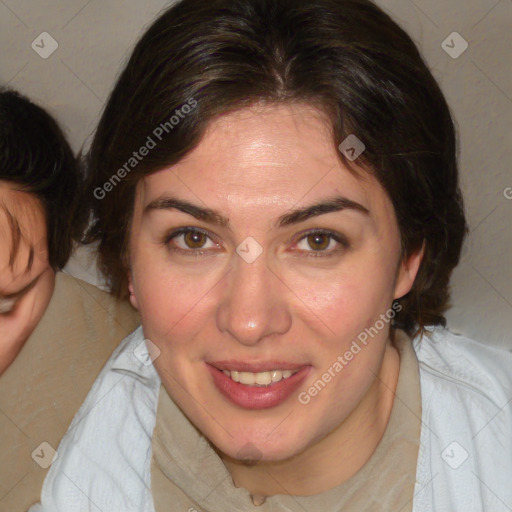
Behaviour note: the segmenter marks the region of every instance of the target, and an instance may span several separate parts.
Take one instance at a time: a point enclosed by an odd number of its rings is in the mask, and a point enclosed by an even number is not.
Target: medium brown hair
[[[85,163],[89,176],[89,206],[94,218],[85,242],[99,241],[99,264],[116,296],[127,294],[127,247],[137,181],[147,175],[177,163],[200,142],[207,126],[218,116],[257,103],[307,102],[325,111],[332,125],[333,143],[337,147],[349,134],[355,134],[367,148],[356,162],[381,183],[393,203],[401,235],[403,259],[424,245],[426,251],[412,290],[399,301],[402,307],[393,324],[412,334],[429,324],[445,324],[443,313],[447,307],[450,273],[458,262],[466,226],[458,178],[455,131],[448,106],[439,87],[409,36],[384,12],[368,0],[181,0],[163,13],[139,40],[107,103]],[[132,162],[133,152],[144,145],[159,126],[166,126],[162,139],[144,158]],[[197,107],[171,126],[170,117],[193,99]],[[343,153],[339,152],[341,161],[352,167]]]

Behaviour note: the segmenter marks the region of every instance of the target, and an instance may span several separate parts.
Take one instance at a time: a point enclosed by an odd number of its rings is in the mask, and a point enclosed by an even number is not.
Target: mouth
[[[290,371],[292,370],[274,370],[254,373],[252,372],[223,370],[223,373],[235,382],[250,386],[255,386],[266,387],[285,379],[289,378],[300,370]]]
[[[237,362],[217,362],[207,364],[207,368],[213,378],[213,382],[218,391],[233,404],[246,409],[264,409],[274,407],[286,401],[289,397],[302,383],[309,373],[312,367],[308,365],[301,365],[278,362],[272,362],[257,364]]]

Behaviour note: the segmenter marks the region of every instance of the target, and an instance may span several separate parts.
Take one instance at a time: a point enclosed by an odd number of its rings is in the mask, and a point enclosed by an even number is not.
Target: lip
[[[254,373],[276,370],[286,370],[295,371],[309,365],[289,363],[275,360],[262,362],[254,362],[250,363],[241,361],[229,360],[224,361],[218,361],[206,363],[221,371],[223,370],[236,371],[242,371]]]
[[[206,364],[208,370],[212,376],[214,384],[221,394],[234,404],[245,409],[254,410],[268,409],[279,405],[287,400],[301,385],[308,375],[312,367],[308,365],[304,366],[290,365],[288,362],[288,367],[283,363],[271,362],[273,369],[288,370],[299,370],[295,374],[286,379],[273,383],[268,386],[250,386],[238,383],[234,381],[223,373],[222,370],[211,364]],[[249,371],[255,373],[263,371],[269,371],[269,362],[259,364],[255,363],[249,363],[243,364],[240,362],[233,363],[231,367],[240,371]],[[230,370],[228,362],[223,362],[221,369]]]

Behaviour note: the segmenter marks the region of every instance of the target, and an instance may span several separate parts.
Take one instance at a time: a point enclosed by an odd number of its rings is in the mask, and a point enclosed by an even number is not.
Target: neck
[[[235,486],[247,489],[253,497],[255,504],[262,503],[264,497],[279,494],[306,496],[321,493],[345,482],[361,469],[374,452],[382,438],[390,417],[399,374],[400,362],[398,351],[388,342],[380,370],[366,394],[356,408],[342,423],[322,439],[299,454],[283,461],[259,462],[255,465],[246,465],[239,461],[227,457],[221,454],[223,461],[231,475]]]

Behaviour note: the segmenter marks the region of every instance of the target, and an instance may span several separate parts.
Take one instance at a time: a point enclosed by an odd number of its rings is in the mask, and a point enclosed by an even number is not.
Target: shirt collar
[[[143,331],[142,326],[140,326],[123,340],[120,345],[114,352],[112,356],[110,368],[114,372],[123,374],[137,380],[146,385],[151,386],[160,384],[160,379],[148,353],[146,342]]]

